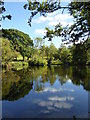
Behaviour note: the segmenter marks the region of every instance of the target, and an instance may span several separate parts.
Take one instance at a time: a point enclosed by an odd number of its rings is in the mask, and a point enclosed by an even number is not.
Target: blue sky
[[[45,33],[45,27],[53,28],[58,22],[61,22],[62,26],[66,26],[67,24],[71,25],[73,22],[73,17],[69,15],[67,11],[65,10],[63,14],[62,15],[60,10],[53,13],[47,15],[47,17],[40,16],[38,15],[33,18],[32,22],[32,26],[30,27],[27,22],[30,15],[30,11],[24,9],[23,7],[25,3],[26,2],[5,2],[5,7],[7,11],[4,14],[8,13],[12,15],[12,20],[4,20],[2,23],[2,27],[4,28],[8,28],[6,29],[12,28],[17,29],[26,33],[30,35],[29,36],[33,39],[38,36],[39,37],[43,37],[43,36]],[[52,42],[53,42],[56,47],[59,48],[61,43],[61,38],[59,37],[55,37]],[[46,45],[50,45],[51,42],[46,40],[45,39],[45,43]],[[62,2],[61,5],[64,6],[68,4],[66,2]]]

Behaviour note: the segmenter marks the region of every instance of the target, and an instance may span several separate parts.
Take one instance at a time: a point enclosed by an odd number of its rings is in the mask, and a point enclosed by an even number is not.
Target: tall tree
[[[79,44],[75,45],[75,48],[73,50],[73,57],[72,61],[74,65],[86,65],[87,57],[87,52],[84,44]]]
[[[70,64],[72,61],[72,55],[70,51],[70,50],[65,47],[64,46],[61,50],[60,57],[63,64]]]
[[[26,34],[18,30],[12,29],[2,29],[2,36],[5,38],[9,39],[13,49],[14,49],[19,52],[20,52],[23,57],[23,61],[24,59],[24,58],[27,52],[27,47],[29,49],[33,46],[33,42],[29,36],[29,35]]]
[[[41,48],[43,46],[43,42],[44,42],[43,38],[39,37],[36,37],[34,40],[34,44],[36,48]]]

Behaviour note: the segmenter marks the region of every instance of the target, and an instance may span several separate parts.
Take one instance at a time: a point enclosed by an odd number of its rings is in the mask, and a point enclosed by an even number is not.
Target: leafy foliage
[[[79,44],[78,45],[77,44],[73,50],[73,59],[72,60],[74,65],[85,65],[87,60],[87,56],[85,46],[82,44],[83,45]]]
[[[6,39],[2,38],[0,38],[0,40],[2,43],[2,61],[7,63],[12,60],[14,59],[15,56],[16,58],[16,54],[18,54],[16,51],[11,49],[10,46],[10,41]]]
[[[27,9],[31,11],[31,15],[28,21],[28,22],[31,27],[31,21],[33,17],[39,13],[41,15],[46,16],[46,13],[50,13],[55,11],[61,8],[60,4],[60,0],[55,1],[57,0],[50,1],[52,0],[47,0],[43,2],[40,2],[36,0],[31,0],[27,2],[29,3],[24,5],[24,9]]]
[[[6,10],[4,6],[4,0],[0,0],[0,14],[3,14]],[[9,15],[2,15],[2,19],[1,17],[0,22],[1,20],[5,20],[6,18],[10,20],[11,20],[11,17],[13,16]]]
[[[71,36],[73,40],[78,40],[80,38],[84,39],[84,37],[90,35],[90,31],[89,33],[90,29],[90,19],[89,14],[90,16],[90,9],[89,11],[90,5],[90,1],[88,2],[73,2],[68,5],[70,6],[69,9],[70,15],[74,15],[73,16],[75,20],[74,24],[70,27],[69,35],[71,32]]]
[[[70,49],[68,49],[65,47],[64,46],[61,50],[60,56],[61,60],[62,63],[65,64],[70,64],[72,61],[72,55],[70,51]]]
[[[26,34],[18,30],[12,29],[2,29],[2,35],[3,37],[8,39],[8,41],[9,39],[13,49],[19,52],[20,52],[23,57],[23,60],[25,56],[27,56],[28,49],[29,51],[30,49],[33,45],[33,42],[29,36],[29,35]]]
[[[68,9],[68,10],[71,16],[72,14],[75,20],[74,24],[71,26],[70,27],[66,26],[65,28],[61,28],[61,24],[59,23],[55,26],[54,30],[50,30],[49,28],[46,28],[47,31],[45,36],[44,37],[44,38],[48,38],[51,41],[54,36],[60,36],[64,37],[64,40],[73,40],[71,41],[79,40],[80,38],[84,40],[85,40],[85,36],[89,37],[90,33],[89,30],[90,32],[90,19],[89,14],[90,16],[90,9],[89,11],[90,6],[89,2],[81,2],[73,1],[66,6],[64,7],[60,5],[60,0],[56,1],[57,0],[50,1],[52,0],[47,0],[43,2],[38,2],[37,0],[31,1],[33,0],[29,1],[28,0],[28,4],[26,4],[25,3],[24,8],[30,10],[31,14],[30,18],[28,22],[31,27],[31,21],[33,17],[39,13],[40,13],[40,15],[46,16],[48,12],[49,13],[56,11],[60,9]]]

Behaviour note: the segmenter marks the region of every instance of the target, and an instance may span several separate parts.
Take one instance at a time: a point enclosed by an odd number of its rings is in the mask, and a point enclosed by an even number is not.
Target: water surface
[[[8,72],[3,71],[2,76],[2,88],[3,86],[2,95],[2,100],[3,98],[2,107],[2,112],[3,118],[73,118],[74,115],[77,118],[88,118],[88,91],[90,91],[90,68],[86,67],[85,68],[71,67],[51,66],[53,67],[35,67],[22,70],[18,71],[6,71]]]

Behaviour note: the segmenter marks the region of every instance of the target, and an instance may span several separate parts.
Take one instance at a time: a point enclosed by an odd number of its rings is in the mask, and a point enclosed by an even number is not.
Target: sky
[[[9,28],[17,29],[26,33],[32,38],[30,39],[35,39],[35,37],[43,37],[45,34],[45,27],[53,28],[54,26],[60,22],[64,28],[67,24],[69,25],[73,24],[73,17],[68,14],[68,10],[67,12],[66,9],[62,15],[62,11],[60,10],[57,11],[46,15],[48,16],[46,17],[40,16],[39,14],[33,18],[32,22],[32,26],[30,27],[27,22],[30,16],[30,11],[24,9],[23,6],[28,2],[24,2],[24,0],[21,0],[23,2],[20,2],[20,0],[19,0],[18,1],[18,2],[10,2],[13,0],[9,0],[7,3],[7,0],[5,2],[5,4],[6,12],[3,14],[9,14],[13,17],[12,18],[11,20],[5,19],[7,20],[2,21],[2,28],[11,29]],[[52,41],[57,48],[59,48],[61,43],[62,42],[60,37],[54,37]],[[45,41],[45,45],[49,46],[51,43],[50,41],[46,40]],[[65,6],[69,3],[65,2],[61,2],[62,7],[63,6]],[[16,1],[17,1],[17,0],[14,0]]]

